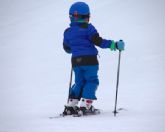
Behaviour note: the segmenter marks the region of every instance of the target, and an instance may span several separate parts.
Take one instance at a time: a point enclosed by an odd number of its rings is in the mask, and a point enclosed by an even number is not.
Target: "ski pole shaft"
[[[119,49],[119,54],[118,63],[117,76],[116,90],[115,102],[114,115],[115,117],[118,112],[117,111],[117,102],[118,92],[119,80],[120,66],[121,55],[121,51]]]
[[[69,88],[68,95],[67,104],[69,101],[70,89],[71,89],[72,81],[73,70],[72,66],[71,69],[70,75]]]

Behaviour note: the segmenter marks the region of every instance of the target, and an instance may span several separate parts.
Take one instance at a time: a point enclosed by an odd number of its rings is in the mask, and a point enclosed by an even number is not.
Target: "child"
[[[123,41],[119,41],[115,42],[112,40],[107,40],[100,37],[99,34],[93,25],[89,23],[90,14],[90,10],[87,4],[83,2],[76,2],[71,6],[69,11],[69,15],[71,22],[70,27],[65,30],[64,35],[63,47],[66,52],[72,54],[72,58],[71,58],[73,70],[74,70],[75,78],[75,83],[72,87],[70,91],[69,97],[69,101],[65,107],[63,114],[67,115],[68,114],[78,114],[76,113],[86,114],[87,110],[93,112],[94,108],[92,105],[92,102],[97,99],[95,93],[97,88],[99,84],[98,75],[99,64],[97,58],[98,52],[95,46],[97,46],[101,48],[108,48],[112,50],[124,50],[124,43]],[[79,101],[80,101],[80,107],[77,106]]]

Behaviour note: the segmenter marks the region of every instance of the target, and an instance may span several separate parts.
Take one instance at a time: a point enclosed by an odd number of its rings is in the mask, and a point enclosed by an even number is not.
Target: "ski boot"
[[[92,107],[93,100],[89,99],[84,99],[84,97],[81,101],[80,107],[78,111],[77,116],[90,115],[95,115],[96,114],[96,110],[97,110],[99,109],[95,109],[93,105]]]
[[[78,105],[77,107],[78,101],[78,99],[69,99],[69,103],[68,101],[67,106],[66,104],[63,112],[64,117],[66,115],[70,115],[77,114],[77,113],[79,109]]]

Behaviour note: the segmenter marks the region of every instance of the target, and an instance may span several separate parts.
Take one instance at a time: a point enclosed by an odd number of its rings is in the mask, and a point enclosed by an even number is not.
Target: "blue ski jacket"
[[[64,49],[67,53],[72,53],[72,57],[85,56],[96,55],[97,57],[98,51],[95,46],[95,45],[100,47],[101,48],[110,48],[112,41],[110,40],[103,39],[103,38],[99,36],[99,34],[95,28],[92,24],[84,23],[73,22],[69,25],[71,26],[65,30],[64,33],[63,47]]]

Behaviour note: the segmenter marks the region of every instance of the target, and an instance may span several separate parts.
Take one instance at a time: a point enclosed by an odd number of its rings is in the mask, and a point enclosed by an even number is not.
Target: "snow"
[[[164,51],[165,33],[165,18],[164,14],[165,10],[165,4],[164,0],[101,0],[85,0],[89,5],[91,9],[91,22],[98,30],[102,37],[116,40],[123,39],[126,44],[126,48],[121,57],[121,67],[119,87],[118,108],[126,108],[122,111],[115,118],[112,112],[114,108],[116,79],[118,56],[118,52],[112,52],[108,50],[99,49],[100,60],[100,68],[99,72],[100,84],[97,93],[98,100],[93,104],[103,110],[103,114],[96,116],[77,118],[71,118],[69,117],[49,120],[49,117],[61,112],[67,99],[70,73],[70,55],[66,54],[62,49],[63,33],[64,29],[69,25],[68,12],[69,7],[75,0],[68,1],[64,0],[57,1],[53,0],[1,0],[0,3],[0,132],[39,132],[58,131],[62,132],[69,131],[77,131],[82,132],[86,131],[103,132],[164,132],[165,128],[164,124],[165,120],[165,96],[164,98],[165,87],[164,83],[165,79],[165,55]]]

